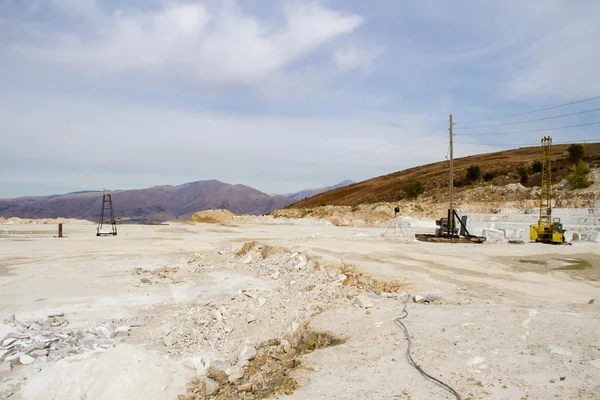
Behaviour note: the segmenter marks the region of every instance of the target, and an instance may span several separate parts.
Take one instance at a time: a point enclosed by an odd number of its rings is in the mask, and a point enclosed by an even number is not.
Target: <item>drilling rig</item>
[[[552,191],[551,168],[551,151],[552,137],[541,137],[542,151],[542,178],[540,194],[540,213],[538,223],[530,226],[530,241],[553,244],[561,244],[565,242],[563,226],[559,218],[552,219]]]

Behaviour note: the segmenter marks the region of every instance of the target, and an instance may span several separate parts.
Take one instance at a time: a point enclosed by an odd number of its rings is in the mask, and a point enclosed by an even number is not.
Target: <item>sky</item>
[[[448,116],[453,113],[456,157],[538,144],[541,135],[551,135],[555,142],[600,141],[600,98],[578,102],[600,96],[600,1],[506,0],[499,2],[472,0],[383,1],[341,0],[0,0],[0,197],[56,194],[82,190],[123,190],[212,179],[234,184],[245,184],[271,194],[329,185],[348,179],[359,181],[419,165],[444,160],[448,152]],[[510,118],[494,119],[569,103],[574,104]]]

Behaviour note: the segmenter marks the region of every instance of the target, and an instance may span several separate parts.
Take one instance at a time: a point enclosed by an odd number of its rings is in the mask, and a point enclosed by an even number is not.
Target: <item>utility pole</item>
[[[453,126],[452,113],[449,116],[449,142],[450,164],[449,184],[450,202],[450,208],[448,214],[448,224],[449,234],[452,235],[454,234],[454,228],[455,224],[454,218],[453,195],[453,133]]]

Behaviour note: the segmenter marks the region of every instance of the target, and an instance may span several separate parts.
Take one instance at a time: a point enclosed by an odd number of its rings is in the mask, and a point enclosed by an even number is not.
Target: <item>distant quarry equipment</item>
[[[471,235],[467,228],[468,216],[459,216],[454,207],[453,195],[454,189],[453,143],[453,130],[452,115],[450,114],[449,119],[450,123],[449,130],[449,165],[450,169],[449,174],[449,190],[450,204],[446,218],[442,218],[436,221],[437,228],[435,234],[415,234],[415,238],[419,241],[441,243],[482,243],[486,241],[486,237]]]
[[[552,138],[548,136],[541,138],[542,152],[542,180],[540,194],[540,214],[538,223],[530,226],[530,240],[541,243],[554,244],[561,244],[565,243],[564,228],[559,218],[552,219],[552,198],[551,161],[551,152]]]
[[[386,230],[382,235],[384,237],[387,235],[388,231],[392,230],[393,232],[393,237],[396,238],[396,230],[397,228],[400,232],[402,236],[403,240],[406,240],[401,224],[398,218],[398,215],[400,211],[400,208],[396,206],[394,209],[394,216],[390,221]]]
[[[117,236],[117,222],[114,216],[114,211],[111,194],[107,194],[106,192],[103,192],[101,214],[97,229],[97,236]]]

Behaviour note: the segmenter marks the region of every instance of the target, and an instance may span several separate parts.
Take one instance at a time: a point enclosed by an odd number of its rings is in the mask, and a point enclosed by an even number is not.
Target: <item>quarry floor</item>
[[[275,281],[263,282],[265,278],[227,269],[224,276],[195,278],[190,270],[176,281],[147,285],[134,273],[135,268],[149,270],[185,264],[206,252],[251,241],[298,250],[322,264],[351,264],[381,280],[397,280],[403,283],[402,290],[412,294],[440,294],[442,301],[429,303],[408,302],[405,320],[413,340],[413,359],[428,372],[452,386],[466,399],[600,399],[600,244],[576,241],[571,247],[536,244],[438,244],[414,242],[414,233],[431,233],[426,229],[406,228],[395,238],[382,236],[385,228],[339,227],[299,222],[293,225],[243,224],[230,226],[181,224],[147,226],[121,225],[117,237],[95,237],[95,225],[64,225],[65,239],[54,238],[55,225],[0,225],[0,322],[0,340],[11,331],[8,321],[14,313],[17,320],[34,320],[62,312],[72,328],[84,327],[99,321],[130,321],[158,315],[159,324],[148,323],[132,329],[106,357],[96,353],[64,359],[58,362],[37,362],[0,372],[0,398],[21,399],[176,399],[196,372],[184,364],[184,355],[171,353],[161,342],[171,313],[180,312],[198,299],[221,301],[252,285],[273,285]],[[350,299],[332,304],[310,320],[312,327],[347,337],[346,343],[304,355],[305,364],[312,366],[295,373],[300,386],[293,394],[280,397],[291,399],[450,399],[454,396],[422,377],[405,359],[406,339],[393,320],[402,314],[403,302],[397,298],[371,295],[375,305],[367,310],[355,306]],[[282,335],[287,328],[275,322],[256,331],[257,337]],[[197,348],[184,352],[186,357],[205,350]]]

